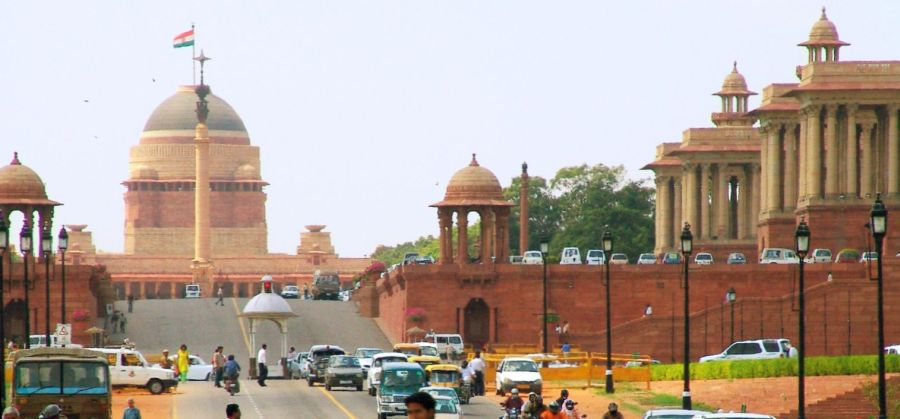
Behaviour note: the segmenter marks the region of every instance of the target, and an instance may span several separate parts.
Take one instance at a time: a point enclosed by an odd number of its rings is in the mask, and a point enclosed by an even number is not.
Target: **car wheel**
[[[383,413],[380,413],[378,417],[380,418],[378,419],[387,419],[387,414]]]
[[[160,394],[164,391],[165,387],[161,381],[157,379],[152,379],[147,383],[147,388],[152,394],[156,395]]]
[[[501,397],[504,396],[504,391],[501,386],[500,388],[499,385],[496,391],[496,395],[501,396]]]
[[[373,387],[369,387],[368,392],[369,396],[375,396],[375,389]]]
[[[204,381],[209,381],[211,377],[211,373],[207,373],[207,374],[204,379]]]

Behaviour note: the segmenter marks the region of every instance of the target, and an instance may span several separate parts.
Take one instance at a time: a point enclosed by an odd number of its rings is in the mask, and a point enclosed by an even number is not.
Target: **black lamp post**
[[[612,347],[611,320],[611,303],[610,292],[611,288],[610,281],[610,256],[613,249],[613,238],[608,229],[602,234],[602,244],[604,252],[604,264],[606,288],[606,380],[605,387],[607,393],[614,393],[614,387],[612,363],[611,357]]]
[[[730,343],[734,343],[735,339],[734,334],[734,303],[736,299],[736,292],[734,288],[730,287],[726,293],[726,299],[730,306],[730,325],[731,323],[730,332]]]
[[[43,257],[45,268],[45,329],[46,347],[51,347],[51,332],[50,309],[50,260],[52,253],[52,235],[49,221],[45,223],[45,224],[41,234],[41,252]]]
[[[9,244],[9,229],[6,223],[6,218],[4,213],[0,210],[0,346],[0,354],[5,354],[1,359],[6,360],[5,351],[6,348],[4,323],[5,321],[3,313],[4,313],[5,303],[3,269],[3,261],[5,258],[5,253]],[[5,378],[0,381],[0,406],[5,406]],[[0,362],[0,377],[5,377],[5,362]]]
[[[685,222],[680,238],[681,242],[681,250],[683,255],[684,277],[684,348],[683,371],[683,382],[684,380],[682,407],[686,410],[691,410],[690,375],[690,332],[689,309],[689,261],[692,250],[692,234],[690,230],[690,224]]]
[[[68,235],[64,225],[60,230],[58,236],[59,243],[58,245],[61,256],[61,323],[66,324],[66,291],[65,264],[66,262],[65,255],[68,245]]]
[[[545,354],[549,353],[548,346],[548,334],[547,323],[548,299],[547,290],[548,286],[547,271],[547,261],[549,249],[549,244],[545,241],[540,242],[540,249],[542,254],[543,270],[543,305],[542,328],[542,350]]]
[[[877,257],[877,286],[878,354],[878,380],[879,402],[879,419],[887,419],[886,396],[885,371],[884,348],[884,324],[883,301],[883,281],[882,262],[883,240],[886,234],[887,220],[888,213],[884,204],[880,198],[880,194],[878,194],[870,214],[870,223],[875,245]]]
[[[32,232],[31,228],[26,220],[20,233],[20,248],[23,255],[24,269],[23,287],[24,291],[24,298],[25,312],[24,319],[25,327],[24,348],[26,349],[30,348],[30,314],[29,285],[28,270],[29,262],[28,260],[32,250]]]
[[[805,355],[805,287],[804,260],[809,251],[810,231],[805,220],[801,218],[801,221],[798,226],[795,233],[796,243],[796,248],[799,259],[799,313],[798,318],[799,339],[797,347],[798,351],[798,419],[805,419],[805,369],[804,365]]]

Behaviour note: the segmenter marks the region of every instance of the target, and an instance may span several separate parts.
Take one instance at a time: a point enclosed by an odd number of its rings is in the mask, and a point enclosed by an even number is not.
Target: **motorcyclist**
[[[515,388],[513,388],[509,397],[505,401],[501,403],[505,410],[515,409],[521,413],[524,402],[520,397],[519,390]]]
[[[229,354],[223,368],[223,374],[225,378],[225,389],[233,394],[239,389],[239,376],[241,368],[235,359],[234,354]],[[234,385],[234,389],[230,388],[231,383]]]
[[[608,412],[604,414],[603,419],[624,419],[624,417],[619,411],[618,413],[618,408],[617,404],[613,402],[608,405]]]
[[[529,394],[529,400],[526,404],[523,410],[523,416],[527,419],[537,419],[546,410],[546,406],[543,403],[542,396],[533,392]]]
[[[567,399],[564,405],[563,404],[562,412],[566,414],[566,417],[570,419],[581,418],[582,416],[575,406],[577,403],[571,399]]]
[[[560,407],[558,403],[554,401],[549,404],[548,409],[543,412],[539,417],[539,419],[568,419],[565,413],[561,412]]]
[[[564,390],[561,390],[560,396],[557,400],[556,398],[556,402],[560,407],[564,406],[564,405],[566,401],[569,397],[569,393],[567,389],[562,389]]]

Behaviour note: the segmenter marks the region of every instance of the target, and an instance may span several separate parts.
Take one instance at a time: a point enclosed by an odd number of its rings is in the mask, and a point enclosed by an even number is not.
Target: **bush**
[[[718,361],[703,363],[692,363],[690,367],[691,378],[703,380],[719,379],[754,378],[798,376],[798,363],[797,359],[776,358],[778,359],[731,361]],[[873,374],[877,373],[877,355],[858,355],[857,356],[815,357],[806,358],[805,366],[806,376],[820,376]],[[682,380],[683,364],[652,365],[652,380],[661,381]],[[900,372],[900,356],[890,355],[885,357],[885,368],[888,373]]]

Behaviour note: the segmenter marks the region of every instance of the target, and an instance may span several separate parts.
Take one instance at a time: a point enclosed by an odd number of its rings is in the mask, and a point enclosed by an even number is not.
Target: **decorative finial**
[[[476,157],[476,153],[472,153],[472,159],[469,166],[479,166],[479,164],[477,161]]]
[[[199,62],[201,67],[200,72],[201,77],[200,80],[200,84],[194,89],[200,100],[196,104],[197,106],[196,111],[198,119],[198,122],[205,124],[208,116],[209,111],[206,98],[211,92],[209,87],[205,85],[204,74],[204,66],[205,62],[211,59],[205,55],[202,49],[201,54],[193,59]]]
[[[826,8],[824,5],[821,10],[821,13],[820,20],[828,20],[827,17],[826,12]]]
[[[737,68],[737,64],[736,59],[733,63],[733,71],[731,72],[736,73],[738,72]]]
[[[527,162],[523,162],[522,165],[522,173],[527,175],[528,171],[527,173],[528,166]]]
[[[199,62],[201,67],[200,73],[201,77],[201,81],[200,84],[203,85],[204,83],[204,63],[209,60],[211,60],[211,58],[205,56],[205,55],[202,49],[201,50],[201,54],[198,56],[193,58],[194,60]]]
[[[14,157],[10,164],[11,165],[21,165],[21,164],[18,158],[18,154],[17,151],[14,151]]]

